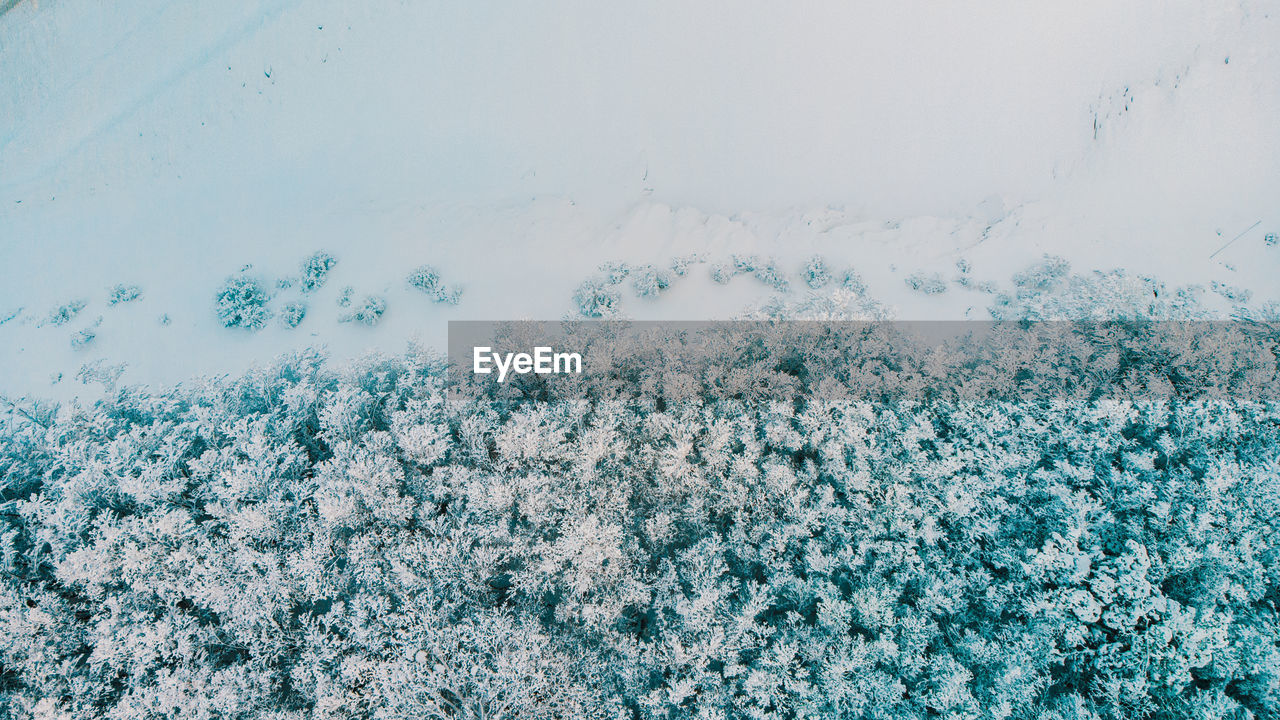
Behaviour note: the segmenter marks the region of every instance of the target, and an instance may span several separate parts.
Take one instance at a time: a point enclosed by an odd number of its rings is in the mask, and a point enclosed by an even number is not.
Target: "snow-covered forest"
[[[1204,377],[1241,378],[1218,343],[1184,353],[1142,352],[1140,326],[1106,358],[1069,354],[1033,361],[1030,370],[1062,381],[1090,373],[1166,378],[1171,392],[1157,399],[1109,381],[1080,396],[1015,384],[981,402],[859,392],[829,373],[804,372],[822,358],[789,345],[743,354],[732,372],[702,381],[649,364],[635,383],[535,400],[488,397],[445,402],[442,359],[430,353],[373,361],[340,374],[311,354],[239,377],[163,392],[128,390],[92,407],[11,404],[0,425],[3,561],[0,619],[0,714],[39,718],[934,718],[1276,718],[1280,703],[1280,472],[1280,420],[1273,397],[1208,394]],[[1261,325],[1249,382],[1275,389],[1277,334]],[[1016,353],[995,375],[1012,377],[1028,356]]]

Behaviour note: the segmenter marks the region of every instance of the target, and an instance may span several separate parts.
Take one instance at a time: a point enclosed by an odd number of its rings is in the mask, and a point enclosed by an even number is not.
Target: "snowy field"
[[[1030,3],[1002,0],[965,4],[916,0],[888,4],[654,3],[623,7],[582,1],[535,4],[392,2],[351,3],[332,0],[20,2],[0,17],[0,394],[89,399],[111,383],[174,383],[202,374],[234,373],[300,347],[322,347],[338,357],[403,350],[411,340],[442,348],[446,319],[559,318],[581,312],[574,295],[609,263],[625,271],[608,312],[636,318],[731,318],[779,309],[788,314],[989,319],[998,294],[1016,294],[1015,274],[1053,254],[1083,278],[1118,269],[1170,289],[1201,286],[1200,304],[1216,315],[1261,313],[1280,296],[1280,249],[1266,240],[1280,225],[1280,3],[1259,1]],[[214,304],[223,282],[244,271],[260,283],[269,316],[259,330],[223,327]],[[434,302],[405,279],[424,264],[460,293],[457,304]],[[306,294],[298,286],[300,264],[318,251],[337,259],[324,285]],[[384,310],[373,324],[340,321],[354,312],[337,301],[348,287],[356,306],[371,296]],[[820,255],[833,280],[811,289],[802,269]],[[648,263],[665,289],[645,297],[635,269]],[[857,303],[836,292],[849,268],[862,280]],[[748,271],[713,278],[737,254]],[[670,271],[677,257],[692,261],[683,277]]]

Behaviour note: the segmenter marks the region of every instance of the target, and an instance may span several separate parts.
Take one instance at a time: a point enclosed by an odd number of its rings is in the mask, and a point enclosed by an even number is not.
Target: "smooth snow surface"
[[[339,356],[402,348],[412,338],[439,345],[449,318],[555,318],[574,312],[573,289],[605,261],[667,263],[690,252],[721,263],[733,252],[773,256],[792,274],[815,252],[836,268],[857,267],[873,296],[904,318],[985,317],[990,296],[959,289],[931,297],[909,291],[902,279],[916,270],[950,277],[962,257],[977,279],[1001,283],[1046,252],[1063,256],[1079,271],[1121,268],[1175,284],[1220,282],[1252,291],[1255,303],[1280,297],[1280,249],[1263,241],[1280,223],[1280,1],[1170,3],[1153,0],[828,2],[491,3],[162,0],[19,1],[0,18],[0,394],[67,396],[95,391],[74,378],[84,365],[124,366],[125,382],[178,382],[198,374],[231,372],[305,345],[323,345]],[[299,327],[250,331],[221,328],[212,307],[219,284],[246,265],[269,281],[295,273],[306,255],[325,249],[340,261]],[[700,264],[660,299],[626,298],[627,315],[649,318],[734,317],[768,294],[742,279],[721,287]],[[404,284],[408,271],[428,263],[465,289],[459,306],[437,305]],[[387,313],[376,327],[338,322],[337,294],[344,287],[387,298]],[[46,323],[52,309],[78,299],[87,306],[66,325]],[[107,295],[119,282],[141,286],[141,300],[112,306]],[[87,328],[95,337],[79,348],[70,339]],[[287,289],[274,304],[300,297]]]

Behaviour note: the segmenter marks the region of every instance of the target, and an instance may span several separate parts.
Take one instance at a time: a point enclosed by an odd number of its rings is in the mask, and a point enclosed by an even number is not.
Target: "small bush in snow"
[[[1211,285],[1213,292],[1232,302],[1241,303],[1248,303],[1252,296],[1251,290],[1244,288],[1233,286],[1217,281],[1213,281]]]
[[[905,279],[906,284],[914,290],[926,294],[940,294],[945,292],[947,288],[946,284],[942,277],[938,274],[926,275],[917,271],[906,278]]]
[[[163,313],[158,317],[158,321],[161,326],[169,326],[172,322],[170,317],[167,313]]]
[[[640,297],[655,297],[668,288],[672,281],[671,275],[666,270],[659,270],[649,265],[637,268],[632,277],[633,288]]]
[[[1014,283],[1021,291],[1044,292],[1051,290],[1056,287],[1066,279],[1070,270],[1070,264],[1063,258],[1057,256],[1045,255],[1042,261],[1033,265],[1022,271],[1015,274],[1012,278]]]
[[[109,391],[115,388],[120,378],[128,366],[124,363],[110,364],[103,359],[98,359],[82,365],[76,375],[77,380],[86,385],[97,383],[102,385]]]
[[[94,341],[96,337],[96,330],[91,327],[80,330],[71,337],[71,344],[74,349],[82,349]]]
[[[242,274],[228,277],[216,298],[216,312],[221,323],[226,327],[241,327],[255,330],[263,327],[270,315],[267,305],[269,296],[258,279]]]
[[[577,289],[574,296],[574,300],[578,307],[580,314],[585,317],[594,318],[612,317],[620,312],[621,298],[618,292],[601,280],[596,278],[592,278],[583,282]]]
[[[69,322],[73,319],[86,307],[87,303],[85,300],[77,299],[53,309],[42,324],[43,325],[61,326]]]
[[[728,284],[734,273],[728,267],[723,264],[718,263],[711,265],[710,272],[711,279],[719,284]]]
[[[140,286],[133,285],[118,284],[111,289],[108,300],[109,305],[115,305],[130,302],[139,298],[142,293]]]
[[[280,317],[281,322],[285,327],[294,328],[298,326],[305,317],[307,310],[307,304],[299,302],[291,302],[284,305]]]
[[[671,262],[671,270],[678,276],[682,277],[687,274],[689,266],[694,263],[703,261],[697,254],[689,254],[682,256],[674,257]]]
[[[733,254],[731,260],[734,274],[747,274],[754,273],[762,264],[760,257],[756,255],[741,255]]]
[[[318,251],[306,259],[303,264],[300,285],[303,292],[311,292],[317,290],[327,281],[330,271],[337,262],[335,258],[323,251]]]
[[[832,280],[831,275],[824,258],[819,255],[814,255],[806,263],[803,273],[804,279],[807,285],[812,289],[819,289],[826,286]]]
[[[620,284],[631,272],[631,268],[627,263],[623,262],[610,261],[601,265],[599,269],[604,275],[604,280],[607,284],[614,285]]]
[[[435,302],[455,305],[460,301],[461,290],[447,285],[442,281],[438,269],[428,265],[423,265],[412,271],[407,278],[409,285],[425,293]]]
[[[780,269],[775,262],[769,261],[768,263],[757,266],[754,272],[754,276],[759,280],[777,290],[785,292],[789,289],[790,285],[785,275]]]
[[[844,274],[841,283],[842,287],[858,295],[865,295],[867,291],[866,286],[859,273],[853,269],[847,269]]]
[[[382,296],[366,295],[359,303],[355,302],[348,294],[347,303],[348,311],[339,317],[340,322],[358,322],[370,326],[377,325],[386,308],[386,301]]]

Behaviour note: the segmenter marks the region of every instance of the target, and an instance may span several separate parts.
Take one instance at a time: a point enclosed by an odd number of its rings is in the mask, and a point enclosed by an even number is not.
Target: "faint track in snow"
[[[22,176],[7,175],[0,187],[11,188],[39,180],[130,117],[191,74],[213,61],[214,57],[254,34],[301,0],[268,0],[228,18],[221,32],[206,32],[210,28],[196,21],[223,13],[235,6],[219,4],[212,10],[178,2],[148,16],[123,34],[118,41],[93,64],[93,69],[79,74],[48,95],[52,100],[0,140],[0,166],[11,167],[16,164],[10,152],[25,151],[41,160],[28,163]],[[96,112],[83,112],[75,98],[103,90],[121,90],[122,99]],[[175,31],[212,39],[193,42],[194,51],[185,53],[184,37],[174,38]],[[118,78],[134,77],[142,70],[151,70],[149,78],[123,88]],[[33,129],[61,128],[60,137],[40,136]],[[6,0],[12,6],[21,0]]]

